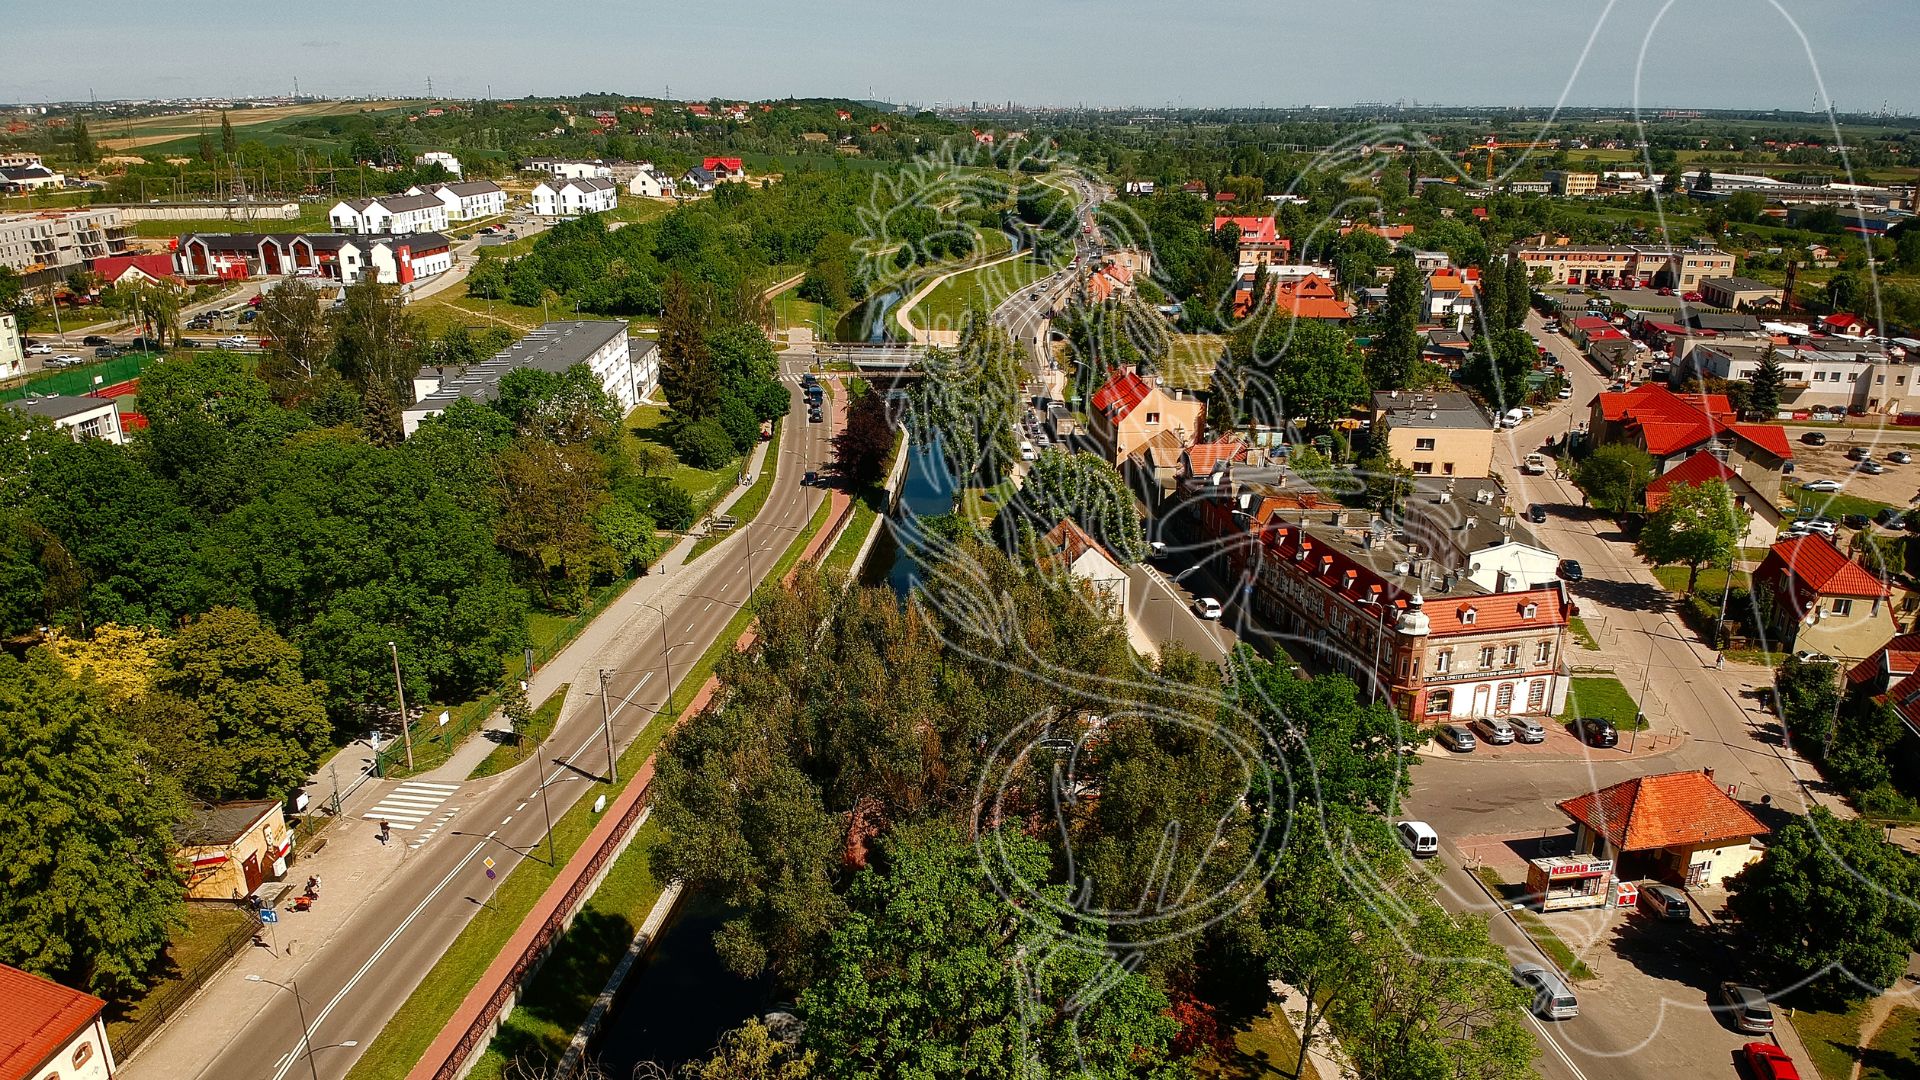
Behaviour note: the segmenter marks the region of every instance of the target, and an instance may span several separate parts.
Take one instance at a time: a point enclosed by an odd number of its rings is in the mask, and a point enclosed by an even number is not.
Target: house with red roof
[[[1290,240],[1278,235],[1276,217],[1270,216],[1216,216],[1213,220],[1212,231],[1217,232],[1230,223],[1239,230],[1238,247],[1238,266],[1288,262],[1291,250]],[[1223,201],[1232,201],[1231,193],[1221,193],[1227,198]]]
[[[1331,282],[1317,274],[1282,281],[1272,285],[1264,301],[1279,313],[1296,318],[1343,322],[1354,318],[1353,306],[1338,297]],[[1262,274],[1258,269],[1240,278],[1234,297],[1233,311],[1236,318],[1246,318],[1254,309],[1254,287]]]
[[[1870,655],[1896,633],[1890,591],[1885,581],[1865,566],[1854,561],[1823,536],[1812,534],[1777,542],[1752,576],[1752,591],[1757,611],[1784,650],[1819,652],[1840,659],[1857,661]]]
[[[1040,564],[1043,568],[1070,575],[1086,583],[1095,597],[1111,605],[1115,613],[1126,612],[1129,580],[1123,565],[1109,550],[1070,518],[1062,518],[1058,524],[1041,538]]]
[[[703,161],[702,168],[712,173],[716,182],[744,180],[746,175],[742,158],[738,157],[706,157]]]
[[[1786,431],[1777,425],[1739,422],[1725,394],[1677,394],[1658,383],[1645,383],[1624,391],[1598,394],[1591,405],[1590,430],[1595,447],[1623,442],[1641,447],[1654,459],[1657,471],[1664,473],[1703,449],[1712,451],[1743,477],[1755,492],[1777,491],[1783,464],[1793,457]]]
[[[1899,767],[1910,770],[1920,764],[1920,632],[1895,636],[1848,672],[1846,689],[1849,696],[1864,695],[1875,702],[1890,704],[1913,737],[1905,741]]]
[[[88,268],[99,280],[103,288],[110,288],[123,285],[148,285],[177,281],[173,255],[166,253],[106,256],[92,260]]]
[[[1204,403],[1179,390],[1169,391],[1161,387],[1157,376],[1143,375],[1129,368],[1115,372],[1092,397],[1089,429],[1109,462],[1119,467],[1138,448],[1162,432],[1170,431],[1185,445],[1203,432]]]
[[[1871,330],[1870,324],[1860,315],[1849,313],[1835,313],[1823,317],[1820,321],[1823,329],[1829,333],[1852,337],[1866,336]]]
[[[1392,243],[1407,239],[1414,232],[1414,226],[1410,224],[1402,224],[1378,226],[1365,222],[1359,222],[1339,228],[1339,235],[1344,236],[1356,230],[1375,233]]]
[[[0,1001],[7,1003],[0,1011],[0,1080],[106,1080],[115,1074],[116,1068],[102,1016],[105,1002],[96,996],[71,989],[37,975],[6,965],[0,965]]]
[[[1575,823],[1574,852],[1599,860],[1612,860],[1617,879],[1655,878],[1676,885],[1717,888],[1765,853],[1759,838],[1770,832],[1755,815],[1718,784],[1709,770],[1658,774],[1632,779],[1560,802],[1557,807]]]
[[[1745,547],[1773,543],[1786,517],[1770,498],[1756,490],[1740,474],[1710,451],[1702,449],[1690,455],[1673,468],[1655,478],[1644,491],[1645,508],[1650,514],[1665,505],[1674,488],[1682,486],[1698,486],[1709,481],[1719,481],[1727,486],[1737,506],[1748,513],[1748,529],[1743,538]]]

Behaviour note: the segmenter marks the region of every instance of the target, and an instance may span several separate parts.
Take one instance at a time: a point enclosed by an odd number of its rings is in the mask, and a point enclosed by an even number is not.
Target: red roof
[[[1256,243],[1273,244],[1282,242],[1278,236],[1276,220],[1273,216],[1216,216],[1213,221],[1212,231],[1217,231],[1230,222],[1240,229],[1240,240],[1242,244]]]
[[[1196,444],[1187,448],[1185,452],[1188,462],[1190,475],[1209,475],[1217,463],[1238,460],[1246,450],[1245,445],[1236,439]]]
[[[151,278],[164,279],[172,277],[175,273],[172,256],[165,254],[143,254],[139,255],[105,256],[91,260],[90,269],[100,280],[108,284],[116,282],[131,268],[136,268]]]
[[[1704,772],[1684,771],[1637,778],[1561,802],[1559,808],[1622,851],[1632,852],[1684,847],[1713,846],[1714,842],[1744,839],[1766,834],[1769,830]]]
[[[1866,658],[1849,671],[1847,678],[1854,685],[1877,683],[1890,689],[1898,680],[1902,680],[1920,670],[1920,634],[1903,634],[1893,638],[1875,654]]]
[[[0,965],[0,1001],[6,1001],[6,1008],[0,1010],[0,1080],[36,1080],[49,1059],[97,1018],[105,1006],[103,1000],[7,965]]]
[[[1429,618],[1432,637],[1552,626],[1564,623],[1571,612],[1560,589],[1552,587],[1524,591],[1461,597],[1425,597],[1424,612]],[[1530,605],[1536,610],[1530,619],[1525,609]]]
[[[1876,599],[1889,597],[1889,591],[1884,582],[1850,559],[1825,537],[1813,534],[1782,541],[1774,545],[1754,577],[1757,582],[1770,582],[1784,578],[1791,595],[1803,606],[1817,597],[1834,596]]]
[[[742,157],[706,157],[702,167],[708,171],[714,171],[722,166],[730,172],[739,173],[744,171]]]
[[[1713,479],[1730,483],[1738,476],[1736,472],[1710,452],[1704,450],[1695,453],[1678,466],[1655,479],[1645,489],[1647,510],[1658,510],[1664,503],[1671,489],[1678,486],[1697,486]]]
[[[1650,455],[1663,458],[1699,445],[1723,433],[1731,433],[1783,460],[1793,457],[1784,429],[1771,425],[1734,423],[1734,413],[1725,394],[1694,394],[1678,395],[1658,384],[1646,383],[1623,392],[1598,395],[1603,419],[1640,433]]]
[[[1044,536],[1044,542],[1062,563],[1069,566],[1089,551],[1097,552],[1110,563],[1119,566],[1120,562],[1106,548],[1069,518],[1063,517],[1057,525]]]
[[[1572,319],[1571,326],[1576,329],[1583,329],[1587,330],[1607,328],[1612,324],[1607,319],[1595,316],[1582,316]]]
[[[1774,425],[1747,423],[1734,423],[1729,428],[1737,435],[1783,459],[1791,459],[1792,452],[1786,431],[1781,427]]]
[[[1094,409],[1106,415],[1109,420],[1116,421],[1131,413],[1151,392],[1152,388],[1134,369],[1127,368],[1111,376],[1109,380],[1093,397],[1092,404]]]

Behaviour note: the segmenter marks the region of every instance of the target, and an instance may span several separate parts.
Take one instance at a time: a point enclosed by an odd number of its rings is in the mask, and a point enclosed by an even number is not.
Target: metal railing
[[[233,956],[249,946],[262,925],[256,913],[246,911],[247,918],[221,939],[214,948],[175,981],[157,989],[139,1002],[139,1018],[122,1026],[109,1022],[109,1034],[116,1056],[123,1062],[192,1000],[199,988],[230,961]],[[216,901],[189,901],[189,903],[220,903]]]

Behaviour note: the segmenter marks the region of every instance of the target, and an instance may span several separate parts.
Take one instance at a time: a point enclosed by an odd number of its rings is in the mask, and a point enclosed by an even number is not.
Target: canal
[[[723,1033],[773,1008],[772,987],[764,980],[744,980],[728,970],[712,943],[726,916],[724,909],[693,895],[667,926],[647,965],[634,971],[602,1026],[592,1057],[606,1077],[631,1077],[642,1063],[653,1062],[671,1071],[687,1061],[707,1057]]]

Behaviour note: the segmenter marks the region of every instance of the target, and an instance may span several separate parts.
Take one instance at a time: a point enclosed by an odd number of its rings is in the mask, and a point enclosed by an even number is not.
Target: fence
[[[246,911],[247,918],[226,935],[177,980],[159,988],[139,1002],[139,1017],[122,1027],[110,1024],[110,1035],[116,1056],[123,1061],[188,1004],[206,981],[223,968],[234,955],[249,945],[262,926],[256,913]],[[190,903],[215,903],[210,901],[190,901]]]
[[[159,357],[154,353],[136,353],[97,363],[31,376],[23,383],[0,390],[0,402],[23,399],[30,393],[41,395],[81,395],[93,392],[95,376],[101,379],[101,386],[110,386],[137,378],[143,369]]]

